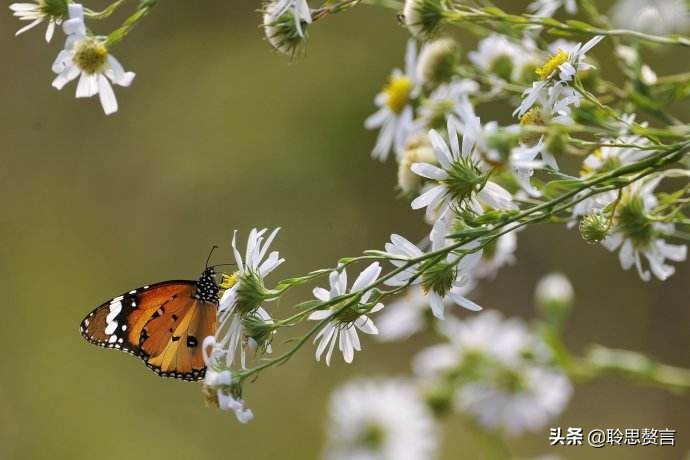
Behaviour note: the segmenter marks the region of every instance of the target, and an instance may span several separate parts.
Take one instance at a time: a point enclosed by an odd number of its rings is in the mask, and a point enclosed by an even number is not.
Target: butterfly
[[[207,265],[198,281],[184,280],[166,281],[132,290],[105,302],[96,308],[83,319],[80,326],[80,333],[87,341],[101,347],[117,349],[141,358],[148,368],[160,376],[196,382],[204,377],[206,371],[201,344],[207,336],[214,335],[216,330],[216,317],[219,299],[219,287],[215,279],[216,271]]]

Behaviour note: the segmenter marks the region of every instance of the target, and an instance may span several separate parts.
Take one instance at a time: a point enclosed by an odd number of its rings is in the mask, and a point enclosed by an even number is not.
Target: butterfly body
[[[219,290],[213,268],[207,268],[197,281],[185,280],[167,281],[135,289],[105,302],[85,317],[80,326],[81,335],[90,342],[101,347],[117,349],[134,355],[143,360],[148,367],[161,376],[193,381],[202,379],[206,373],[201,344],[205,337],[215,334]]]

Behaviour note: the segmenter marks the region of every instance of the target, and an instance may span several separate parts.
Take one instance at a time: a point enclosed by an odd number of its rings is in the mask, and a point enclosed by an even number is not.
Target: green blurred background
[[[367,340],[351,366],[338,362],[330,369],[315,363],[309,346],[286,366],[265,372],[244,394],[257,419],[241,426],[232,415],[205,409],[198,385],[157,378],[135,359],[88,345],[78,334],[78,323],[91,308],[122,291],[159,280],[198,276],[211,244],[223,245],[218,261],[228,260],[231,231],[237,227],[244,235],[253,226],[283,226],[276,245],[288,260],[274,279],[332,265],[337,258],[382,246],[392,231],[419,239],[425,230],[421,217],[394,193],[395,167],[368,158],[376,134],[363,130],[363,119],[374,110],[372,99],[393,67],[401,65],[406,34],[390,12],[364,7],[315,25],[306,57],[293,62],[271,51],[262,36],[255,1],[198,2],[170,1],[162,4],[115,52],[127,69],[139,73],[133,87],[117,91],[121,112],[110,118],[103,116],[97,100],[74,100],[74,84],[59,93],[51,87],[50,65],[62,43],[59,34],[49,47],[42,41],[43,27],[14,39],[18,24],[7,11],[0,16],[0,48],[4,61],[0,84],[3,109],[0,113],[0,285],[2,289],[0,409],[0,459],[247,458],[312,459],[322,451],[327,397],[335,386],[357,375],[403,375],[414,351],[430,341],[426,338],[386,346]],[[622,272],[615,256],[584,243],[565,228],[542,226],[519,235],[519,262],[479,289],[477,300],[508,315],[532,317],[532,289],[540,276],[557,268],[573,278],[578,306],[568,325],[565,339],[576,351],[593,342],[645,351],[670,364],[690,367],[687,263],[669,282],[642,283],[634,272]],[[548,430],[509,443],[522,458],[553,452],[567,458],[680,459],[690,448],[690,398],[609,379],[577,388],[569,409],[553,426],[593,428],[675,427],[678,447],[548,448]],[[467,422],[456,417],[444,423],[444,459],[478,458],[481,446]],[[687,70],[687,50],[655,50],[649,56],[660,73]],[[310,295],[306,289],[272,308],[279,317],[288,314],[290,302]],[[524,2],[509,2],[511,11],[520,11]],[[689,120],[688,107],[681,107],[678,114]],[[475,45],[469,38],[462,43],[466,51]]]

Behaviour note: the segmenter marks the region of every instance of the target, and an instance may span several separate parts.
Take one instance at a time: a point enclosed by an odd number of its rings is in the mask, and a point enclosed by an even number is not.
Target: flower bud
[[[574,301],[574,291],[572,286],[567,277],[560,273],[552,273],[542,278],[539,282],[536,289],[535,296],[538,309],[542,312],[550,323],[557,325],[571,309]]]
[[[426,44],[422,49],[419,55],[416,71],[418,80],[426,84],[435,86],[448,81],[453,77],[455,68],[458,62],[459,48],[454,40],[450,38],[441,38]]]
[[[303,47],[307,39],[305,32],[308,25],[306,22],[301,22],[299,27],[292,10],[288,10],[280,14],[276,14],[275,4],[270,4],[264,13],[263,20],[263,25],[266,37],[271,46],[278,52],[288,55],[293,56]]]
[[[584,217],[580,223],[579,230],[582,237],[587,243],[594,244],[598,243],[607,237],[610,227],[609,219],[601,213],[592,213]]]
[[[423,178],[411,171],[411,166],[416,163],[436,163],[436,159],[434,151],[428,139],[427,135],[422,133],[412,137],[407,143],[401,160],[398,169],[398,186],[404,195],[410,195],[416,193],[421,187],[423,183]]]
[[[441,24],[445,7],[444,0],[406,0],[403,9],[404,23],[413,36],[424,39],[431,37],[436,34]]]

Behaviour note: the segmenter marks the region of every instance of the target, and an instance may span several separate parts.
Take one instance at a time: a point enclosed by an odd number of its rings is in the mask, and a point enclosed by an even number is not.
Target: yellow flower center
[[[545,124],[540,110],[536,108],[532,108],[526,112],[520,119],[520,124],[523,126],[535,125],[539,126]]]
[[[393,76],[383,90],[387,97],[386,104],[393,113],[400,114],[409,102],[413,84],[410,78],[404,75],[402,76]]]
[[[88,74],[93,74],[97,73],[103,68],[106,63],[108,52],[107,48],[101,43],[93,39],[88,39],[78,44],[73,57],[73,62],[84,72]]]
[[[550,77],[558,67],[564,63],[569,59],[570,55],[565,51],[561,49],[558,49],[558,52],[549,58],[544,65],[536,69],[535,72],[539,77],[540,79],[544,80]]]

